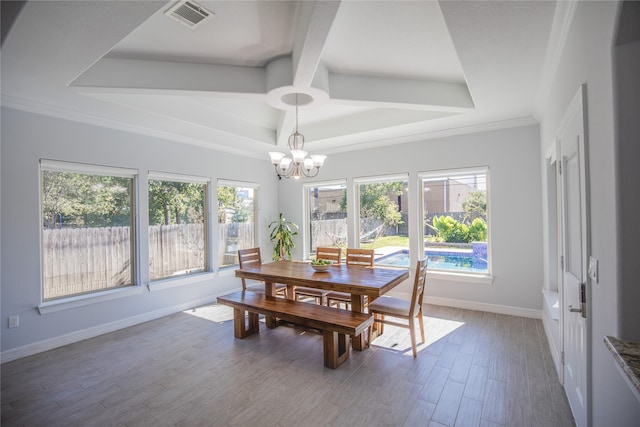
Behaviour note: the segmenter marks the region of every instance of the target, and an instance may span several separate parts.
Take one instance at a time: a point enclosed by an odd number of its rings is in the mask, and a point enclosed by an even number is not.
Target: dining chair
[[[260,248],[256,247],[257,248],[239,249],[238,252],[238,257],[240,269],[260,266],[262,264]],[[242,278],[242,290],[244,291],[248,290],[257,293],[265,294],[265,287],[264,282],[260,282],[248,285],[245,278]],[[286,297],[286,292],[287,288],[285,284],[276,283],[276,296],[281,296]]]
[[[374,267],[374,250],[370,249],[348,248],[347,250],[345,263],[348,265],[356,265],[370,267]],[[342,292],[333,291],[328,293],[326,297],[328,306],[332,306],[334,305],[338,307],[343,303],[347,309],[350,309],[351,301],[351,294]]]
[[[413,356],[417,358],[417,350],[415,334],[415,318],[417,317],[419,322],[421,338],[424,344],[425,340],[424,327],[422,313],[422,307],[427,268],[427,258],[417,261],[414,281],[414,285],[410,301],[383,295],[371,302],[368,306],[369,312],[374,315],[374,324],[379,324],[379,330],[382,334],[384,324],[388,324],[402,327],[410,329]],[[385,316],[401,319],[405,319],[409,323],[401,323],[397,321],[385,319]],[[372,331],[370,326],[368,337],[372,336]]]
[[[326,290],[307,287],[296,287],[294,292],[295,294],[295,299],[298,300],[301,298],[313,298],[315,303],[318,304],[325,305],[327,301],[327,296],[330,291]],[[333,264],[340,265],[341,261],[342,249],[337,247],[316,247],[316,259],[328,260],[333,262]]]

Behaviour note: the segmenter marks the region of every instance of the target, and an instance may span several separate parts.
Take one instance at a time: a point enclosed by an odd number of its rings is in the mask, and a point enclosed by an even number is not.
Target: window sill
[[[86,306],[92,304],[125,297],[142,294],[143,290],[142,286],[128,286],[130,287],[109,290],[97,293],[77,296],[44,302],[37,307],[40,315],[43,315],[70,309]]]
[[[493,284],[494,276],[490,275],[486,275],[470,274],[449,272],[441,271],[427,270],[427,278],[443,280],[470,283],[489,284]]]
[[[220,277],[235,276],[235,271],[239,269],[239,265],[235,265],[231,266],[221,267],[218,271],[218,276]]]
[[[215,273],[211,272],[203,272],[205,273],[200,273],[163,279],[152,282],[146,285],[150,292],[157,291],[190,284],[201,282],[208,279],[212,279],[215,277]]]

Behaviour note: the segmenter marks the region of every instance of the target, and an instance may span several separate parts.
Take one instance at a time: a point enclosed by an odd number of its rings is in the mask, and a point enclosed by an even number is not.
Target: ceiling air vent
[[[214,17],[213,13],[205,9],[201,6],[192,1],[180,1],[165,12],[166,15],[178,21],[191,28],[195,28],[196,27],[209,18]]]

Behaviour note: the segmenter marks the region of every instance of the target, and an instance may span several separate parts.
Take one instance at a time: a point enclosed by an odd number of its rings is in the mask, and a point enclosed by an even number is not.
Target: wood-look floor
[[[259,334],[240,341],[233,338],[232,309],[214,305],[195,309],[4,364],[2,368],[2,425],[155,426],[173,425],[192,426],[574,426],[567,400],[555,372],[540,320],[435,306],[425,306],[426,343],[420,345],[417,359],[412,358],[408,330],[386,326],[385,331],[366,351],[352,353],[351,359],[334,371],[323,366],[322,335],[294,327],[262,328]]]

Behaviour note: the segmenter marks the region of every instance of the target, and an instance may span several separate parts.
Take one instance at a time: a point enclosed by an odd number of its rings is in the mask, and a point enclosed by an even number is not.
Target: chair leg
[[[415,333],[415,322],[413,318],[409,319],[409,324],[411,339],[412,348],[413,352],[413,358],[417,357],[417,349]]]
[[[424,322],[423,320],[422,309],[420,309],[418,314],[419,316],[419,324],[421,335],[422,343],[426,342],[425,341]]]

